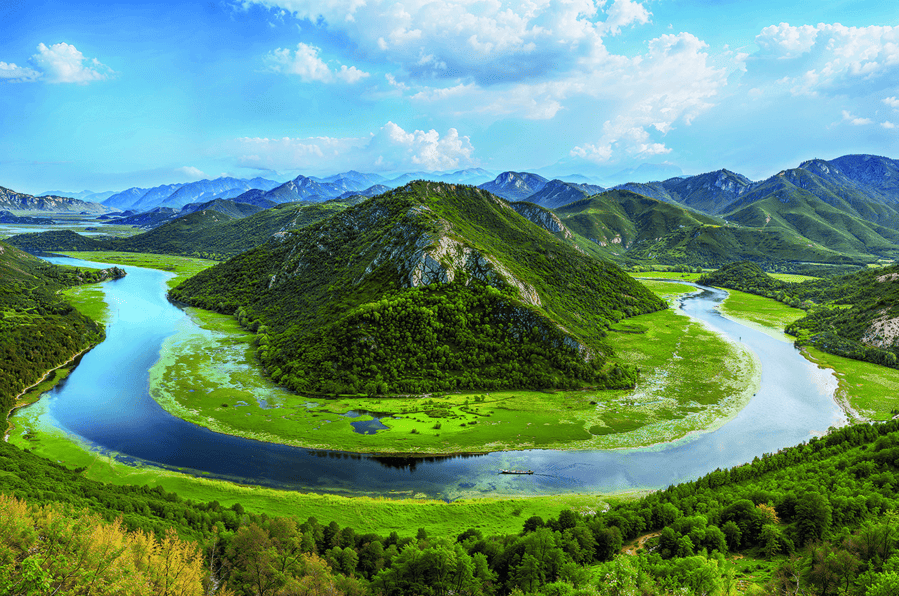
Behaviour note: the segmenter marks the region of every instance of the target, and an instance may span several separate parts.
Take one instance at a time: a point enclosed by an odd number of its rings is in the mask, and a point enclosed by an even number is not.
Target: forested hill
[[[631,386],[636,371],[609,364],[610,348],[603,341],[606,327],[621,318],[663,308],[664,303],[613,265],[589,257],[518,214],[506,201],[478,188],[417,181],[358,205],[317,224],[283,235],[204,272],[170,291],[173,299],[231,314],[259,333],[259,357],[276,381],[299,391],[394,393],[470,388],[518,387]]]
[[[788,326],[785,331],[797,337],[797,344],[809,344],[830,353],[899,368],[899,266],[867,269],[852,274],[793,283],[782,282],[766,274],[754,263],[742,262],[731,264],[701,278],[698,283],[734,289],[770,297],[807,311],[807,315]]]
[[[274,234],[284,230],[302,227],[326,218],[364,199],[363,196],[312,204],[294,203],[284,204],[238,219],[211,209],[202,210],[184,215],[146,232],[127,238],[93,238],[80,235],[70,230],[55,230],[39,233],[21,234],[8,239],[9,243],[23,250],[35,253],[58,251],[109,251],[146,252],[218,259],[224,259],[263,243]]]
[[[899,499],[893,487],[899,482],[899,421],[842,428],[804,444],[632,500],[621,501],[601,511],[562,511],[558,517],[521,519],[521,532],[500,537],[460,525],[452,535],[429,535],[413,512],[403,536],[348,527],[333,519],[270,517],[247,511],[239,504],[194,503],[159,488],[108,485],[86,480],[82,474],[0,442],[0,588],[6,594],[172,594],[205,594],[204,586],[216,586],[218,594],[341,594],[390,596],[460,594],[479,596],[586,594],[590,596],[716,594],[794,594],[892,596],[899,592]],[[622,544],[643,537],[643,542],[624,555]],[[155,532],[160,544],[148,540],[145,531]]]
[[[43,374],[68,360],[73,355],[102,340],[105,335],[103,327],[80,313],[58,296],[57,291],[69,286],[100,281],[124,275],[124,271],[117,268],[106,270],[84,270],[66,269],[52,265],[0,241],[0,279],[4,280],[0,288],[0,412],[4,417],[14,404],[16,396],[24,389],[39,380]]]

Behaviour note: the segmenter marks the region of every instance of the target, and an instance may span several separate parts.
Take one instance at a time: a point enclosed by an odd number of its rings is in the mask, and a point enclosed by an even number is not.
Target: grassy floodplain
[[[169,288],[176,286],[184,280],[216,264],[216,261],[198,258],[144,253],[115,252],[103,251],[58,251],[58,253],[75,258],[91,261],[121,265],[128,265],[167,271],[176,275],[167,282]]]
[[[621,360],[637,364],[643,371],[640,384],[635,391],[528,391],[470,392],[420,396],[302,396],[278,388],[266,378],[254,360],[253,335],[240,329],[233,318],[196,309],[187,309],[196,325],[187,324],[164,345],[160,360],[151,371],[151,393],[156,400],[174,415],[220,432],[297,446],[374,453],[442,454],[537,448],[562,449],[595,449],[646,446],[679,438],[690,432],[716,426],[740,410],[755,391],[759,380],[757,363],[749,353],[675,311],[667,310],[632,318],[615,328],[609,338]],[[682,284],[650,281],[650,287],[662,297],[692,291]],[[353,425],[371,424],[376,416],[384,427],[370,435],[355,431]]]
[[[833,369],[839,383],[836,397],[844,411],[854,421],[880,421],[892,419],[899,411],[899,370],[859,360],[852,359],[824,352],[806,345],[803,349],[804,355],[813,362],[817,363],[820,367]]]
[[[805,316],[806,312],[801,309],[791,307],[772,299],[735,290],[728,289],[728,296],[723,302],[720,309],[723,314],[749,327],[755,328],[783,341],[793,341],[782,332],[786,325]]]

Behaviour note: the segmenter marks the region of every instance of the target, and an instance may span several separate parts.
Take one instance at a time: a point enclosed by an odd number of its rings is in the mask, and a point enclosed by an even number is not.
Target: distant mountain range
[[[100,204],[66,197],[52,196],[43,196],[37,197],[0,187],[0,210],[15,212],[42,212],[86,214],[97,215],[108,212],[112,210]]]
[[[740,258],[761,262],[799,261],[858,264],[899,257],[899,161],[872,155],[849,155],[830,160],[812,159],[755,183],[739,173],[724,169],[693,176],[677,176],[658,181],[631,182],[608,189],[582,181],[587,177],[572,174],[553,181],[533,172],[505,172],[478,184],[479,188],[513,203],[522,201],[554,211],[580,249],[624,263],[652,263],[718,265]],[[283,203],[315,203],[380,195],[415,173],[388,180],[378,175],[352,171],[324,178],[301,176],[282,184],[259,178],[250,180],[228,179],[123,191],[106,199],[102,205],[57,197],[31,197],[4,190],[20,199],[0,204],[0,208],[12,211],[62,210],[78,211],[126,205],[135,213],[123,218],[107,217],[108,222],[152,228],[198,211],[214,211],[238,219]],[[468,186],[490,173],[477,169],[429,176]],[[520,213],[540,213],[525,207],[515,207]],[[202,200],[183,203],[196,195]],[[251,185],[270,187],[245,189]],[[232,199],[218,197],[236,194]]]

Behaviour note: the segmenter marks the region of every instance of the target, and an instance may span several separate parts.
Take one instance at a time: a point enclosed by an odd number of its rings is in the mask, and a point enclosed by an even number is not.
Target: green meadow
[[[782,332],[786,325],[807,315],[802,309],[794,308],[772,299],[735,290],[728,289],[728,296],[723,302],[720,309],[723,314],[746,325],[763,331],[777,338],[792,341]]]
[[[61,254],[85,260],[121,265],[129,265],[160,270],[175,273],[174,277],[167,282],[168,287],[172,288],[193,275],[216,264],[216,261],[198,258],[146,253],[113,252],[107,251],[55,251]]]
[[[857,421],[878,421],[889,420],[899,413],[899,370],[863,361],[843,357],[821,351],[812,347],[807,346],[802,349],[807,358],[821,367],[833,369],[839,383],[837,399],[849,417]]]

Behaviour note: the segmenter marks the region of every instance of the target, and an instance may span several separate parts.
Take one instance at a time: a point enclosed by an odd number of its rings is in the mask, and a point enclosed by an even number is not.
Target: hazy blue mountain
[[[136,187],[132,187],[112,195],[103,201],[102,204],[115,209],[124,210],[129,209],[143,197],[147,193],[149,189]]]
[[[280,185],[276,182],[257,177],[251,180],[238,179],[230,177],[223,177],[210,180],[202,180],[183,185],[161,201],[156,204],[160,206],[179,208],[190,203],[203,202],[223,197],[227,195],[236,196],[251,189],[271,190]],[[138,206],[143,206],[147,200],[147,195],[144,196]]]
[[[526,201],[536,204],[549,209],[554,209],[575,201],[577,201],[603,191],[602,187],[594,185],[579,184],[569,183],[556,179],[547,183],[538,191],[526,198]]]
[[[515,201],[524,200],[542,189],[549,181],[545,178],[536,174],[525,172],[515,172],[510,171],[499,174],[493,181],[482,184],[477,187],[508,200]]]
[[[840,169],[843,174],[855,182],[861,187],[866,187],[877,192],[888,202],[899,202],[899,160],[873,155],[847,155],[831,160],[829,162]]]
[[[45,191],[35,196],[56,196],[72,198],[90,202],[101,202],[113,195],[116,194],[116,191],[111,191],[95,192],[88,190],[85,190],[76,192],[66,191]]]
[[[392,188],[382,184],[377,184],[361,191],[348,191],[335,198],[340,199],[344,199],[355,196],[373,197],[388,191]]]
[[[36,197],[32,195],[17,192],[0,186],[0,210],[15,211],[40,211],[60,213],[84,213],[97,215],[114,210],[101,204],[67,197],[49,196]]]
[[[372,173],[362,173],[351,169],[350,171],[334,175],[321,179],[320,182],[331,183],[342,183],[351,184],[359,190],[371,187],[372,186],[385,183],[387,179],[380,175]]]
[[[753,187],[753,182],[743,175],[724,169],[689,177],[676,177],[663,181],[661,185],[671,199],[689,207],[711,214],[719,214],[725,211],[741,196]]]
[[[279,203],[285,203],[301,201],[307,201],[320,202],[332,197],[331,191],[318,182],[311,178],[301,175],[271,190],[264,195],[264,198]]]

